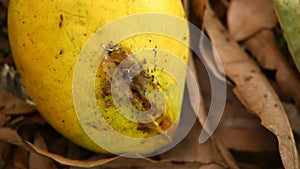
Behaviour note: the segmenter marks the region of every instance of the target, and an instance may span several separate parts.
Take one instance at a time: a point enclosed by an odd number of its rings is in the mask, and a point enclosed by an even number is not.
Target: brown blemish
[[[138,130],[143,132],[150,133],[151,132],[151,128],[149,128],[146,124],[142,123],[138,123],[137,131]]]
[[[62,26],[63,20],[63,16],[64,15],[60,14],[60,17],[59,28],[63,27]]]
[[[109,87],[105,88],[103,88],[102,91],[105,97],[106,96],[110,96],[111,94],[111,88]]]
[[[159,122],[159,127],[163,130],[165,131],[166,130],[172,125],[168,117],[164,115],[163,115],[159,117],[157,121]]]
[[[120,64],[125,58],[132,57],[130,51],[120,46],[113,44],[109,44],[103,47],[105,50],[103,54],[104,58],[101,62],[98,71],[97,76],[101,76],[101,84],[99,96],[100,97],[108,99],[107,96],[111,97],[111,88],[112,76],[118,66],[122,73],[119,78],[125,78],[131,81],[128,93],[126,93],[124,97],[128,97],[129,96],[131,103],[135,109],[142,111],[148,111],[144,112],[154,117],[158,114],[160,114],[162,110],[159,109],[155,103],[150,103],[146,95],[147,91],[152,91],[150,90],[156,89],[160,90],[161,87],[155,77],[148,71],[153,72],[153,69],[149,70],[143,68],[143,64],[147,63],[146,59],[142,60],[138,65],[142,70],[138,74],[133,77],[129,69],[130,63],[121,66]],[[162,130],[167,129],[172,125],[170,119],[165,116],[161,116],[157,120],[145,124],[143,123],[137,123],[136,129],[145,133],[151,133],[156,127],[159,128],[158,133]],[[115,106],[111,100],[106,100],[102,103],[107,107],[103,109],[106,113],[108,107]],[[131,58],[129,58],[129,63],[130,61]],[[154,47],[157,48],[157,46]]]
[[[245,82],[249,82],[252,78],[253,80],[253,76],[248,76],[244,78]]]
[[[64,49],[62,49],[59,51],[59,55],[62,55],[64,51]]]
[[[230,42],[232,40],[228,37],[227,36],[225,40],[227,41],[225,42]]]

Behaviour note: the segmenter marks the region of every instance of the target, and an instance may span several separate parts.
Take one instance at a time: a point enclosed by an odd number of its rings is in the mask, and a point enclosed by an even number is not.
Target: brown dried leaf
[[[13,144],[19,146],[24,147],[25,145],[23,141],[16,131],[10,128],[0,128],[0,140]]]
[[[300,90],[295,90],[300,88],[300,82],[295,72],[291,68],[281,52],[277,43],[275,36],[273,32],[269,30],[262,30],[254,35],[254,36],[245,41],[245,45],[249,50],[255,57],[262,67],[269,70],[276,70],[276,75],[275,80],[282,98],[283,98],[287,101],[294,100],[299,110],[300,110]]]
[[[198,20],[199,18],[201,25],[200,24],[201,28],[203,24],[202,25],[204,17],[206,8],[208,1],[209,0],[191,0],[191,8],[193,9],[191,9],[196,16],[197,14]]]
[[[0,127],[1,127],[6,123],[6,119],[7,120],[5,115],[1,114],[0,115]]]
[[[0,114],[11,115],[18,115],[32,113],[34,110],[35,112],[35,107],[30,105],[19,99],[15,97],[11,94],[7,92],[5,92],[1,98],[0,96]]]
[[[218,140],[222,140],[223,144],[229,149],[238,151],[249,152],[258,152],[277,151],[277,142],[276,138],[272,133],[262,126],[261,126],[258,118],[247,112],[247,111],[235,96],[232,91],[233,90],[228,90],[227,95],[227,103],[223,115],[222,120],[219,125],[218,129],[216,132],[216,136]]]
[[[9,0],[0,0],[0,1],[4,7],[5,6],[7,8],[8,8]]]
[[[54,154],[47,151],[39,148],[29,142],[26,142],[28,146],[29,146],[37,153],[44,156],[52,159],[60,163],[60,164],[72,166],[81,167],[86,167],[84,168],[99,166],[106,164],[110,162],[119,158],[120,158],[120,156],[112,157],[113,158],[102,159],[91,161],[79,160],[75,160],[63,157],[57,154]]]
[[[204,162],[208,163],[209,161],[216,160],[224,161],[225,164],[231,168],[238,168],[237,164],[236,163],[228,149],[224,147],[223,143],[220,142],[220,138],[216,135],[212,135],[209,140],[208,140],[204,143],[198,145],[197,149],[195,148],[198,153],[199,158]],[[198,60],[193,61],[195,62],[191,61],[189,62],[189,66],[194,74],[197,74],[197,80],[200,85],[200,81],[203,90],[202,91],[205,99],[195,100],[191,100],[191,104],[200,104],[200,109],[198,112],[198,120],[202,126],[203,126],[205,119],[206,121],[207,116],[204,103],[205,104],[209,106],[210,106],[210,102],[211,96],[210,97],[211,91],[210,93],[211,87],[207,80],[203,80],[203,79],[207,79],[209,78],[204,67],[203,63]],[[213,165],[205,165],[205,167],[211,167],[215,168],[217,166]],[[190,88],[188,79],[187,81],[187,85],[188,89]],[[199,132],[196,138],[199,138]],[[192,93],[193,89],[188,93]],[[201,77],[202,81],[198,78]],[[223,167],[220,164],[219,167]],[[203,168],[204,166],[200,167]]]
[[[42,156],[36,153],[30,153],[29,158],[29,169],[57,169],[57,168],[53,162],[53,160],[44,156]],[[35,138],[34,139],[34,145],[38,147],[46,150],[48,149],[45,142],[44,138],[40,135],[42,134],[37,134]]]
[[[219,152],[228,166],[230,167],[228,168],[235,169],[239,169],[239,167],[236,162],[234,158],[230,152],[227,147],[225,147],[221,139],[220,138],[216,138],[215,141],[216,146]]]
[[[288,103],[283,103],[283,105],[286,111],[292,127],[295,132],[299,135],[300,135],[300,114],[298,110],[294,104]]]
[[[16,147],[16,148],[13,155],[13,162],[14,168],[21,169],[28,169],[28,152],[24,149],[20,147]]]
[[[237,40],[242,40],[250,36],[256,32],[264,28],[270,28],[274,27],[277,23],[277,18],[273,6],[273,0],[232,0],[229,6],[227,13],[227,25],[229,29],[230,34]]]
[[[201,128],[199,123],[196,123],[190,132],[189,132],[188,136],[183,139],[177,146],[165,153],[160,155],[160,158],[165,162],[179,162],[183,161],[188,162],[200,162],[204,164],[209,164],[214,162],[216,162],[214,163],[223,161],[221,157],[215,149],[211,139],[206,141],[205,143],[199,144],[198,140],[200,133]],[[219,169],[223,168],[225,167],[219,166]]]
[[[283,164],[285,168],[293,169],[298,168],[298,155],[291,127],[286,114],[279,98],[274,90],[253,60],[249,58],[245,51],[242,50],[236,42],[229,34],[210,8],[208,8],[205,18],[204,26],[215,48],[218,52],[223,63],[226,75],[236,84],[234,92],[245,107],[251,112],[257,115],[261,120],[261,124],[275,134],[278,140],[281,157]]]
[[[6,142],[2,141],[0,141],[0,168],[2,168],[2,167],[7,160],[7,156],[8,157],[11,150],[12,145]]]

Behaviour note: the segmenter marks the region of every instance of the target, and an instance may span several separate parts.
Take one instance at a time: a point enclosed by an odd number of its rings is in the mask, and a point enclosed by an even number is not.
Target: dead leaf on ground
[[[270,28],[274,27],[277,23],[277,18],[273,6],[273,0],[232,0],[229,6],[227,13],[227,25],[229,29],[230,34],[237,40],[241,40],[245,39],[256,32],[264,28]]]
[[[297,108],[294,104],[288,103],[283,103],[283,105],[286,111],[290,121],[292,127],[295,132],[299,135],[300,135],[300,114]]]
[[[197,15],[200,22],[200,26],[202,29],[203,24],[204,14],[205,14],[206,6],[208,2],[208,0],[191,0],[191,6],[193,13]]]
[[[44,156],[42,156],[36,153],[30,153],[29,158],[29,169],[57,169],[57,168],[53,162],[53,160]],[[48,150],[47,146],[44,139],[41,134],[36,134],[34,140],[34,145],[42,149]]]
[[[234,39],[229,34],[225,28],[215,15],[211,9],[207,8],[208,9],[205,17],[204,24],[206,30],[215,48],[219,54],[223,64],[226,75],[235,83],[234,92],[246,108],[251,112],[257,115],[261,120],[261,124],[275,134],[278,140],[281,157],[284,167],[290,169],[294,169],[298,168],[298,154],[295,143],[293,133],[286,114],[280,100],[274,90],[253,60],[249,58],[245,51],[243,51]]]
[[[37,147],[31,143],[30,142],[26,142],[29,147],[30,147],[37,153],[44,156],[52,159],[60,163],[60,164],[72,166],[88,168],[89,167],[93,167],[103,165],[119,158],[120,158],[120,156],[116,156],[111,158],[95,160],[94,161],[80,160],[75,160],[63,157],[63,156],[56,154],[51,153],[45,150],[41,149]]]
[[[300,111],[300,89],[300,83],[299,79],[296,74],[291,68],[287,61],[281,52],[276,40],[275,36],[273,32],[269,30],[261,30],[252,37],[245,41],[245,45],[247,49],[251,52],[263,68],[269,70],[276,71],[275,80],[282,98],[286,101],[290,101],[293,100],[296,104]]]
[[[13,164],[15,168],[20,169],[27,169],[28,167],[28,160],[29,152],[24,149],[20,147],[15,147],[15,150],[13,154]]]
[[[103,165],[116,159],[120,156],[92,161],[80,160],[75,160],[63,157],[63,156],[57,154],[51,153],[43,149],[39,148],[31,143],[27,141],[24,143],[22,139],[15,130],[14,130],[10,128],[0,128],[0,140],[13,144],[17,146],[16,150],[14,150],[18,152],[14,155],[14,159],[13,161],[14,165],[16,165],[22,168],[22,167],[27,165],[28,161],[24,162],[25,156],[24,158],[24,154],[26,151],[29,155],[29,152],[35,152],[44,157],[49,158],[64,165],[83,167],[92,167],[96,166]],[[24,137],[28,137],[30,136],[26,136]],[[23,164],[26,163],[26,165]],[[46,165],[50,163],[45,164]]]
[[[16,145],[22,147],[26,146],[25,145],[23,141],[16,131],[10,128],[0,128],[0,140],[3,141]]]
[[[35,107],[30,105],[19,99],[15,97],[11,94],[7,92],[6,91],[2,97],[0,97],[0,114],[11,115],[19,115],[31,113],[35,111]]]
[[[219,127],[215,134],[218,139],[222,141],[225,146],[229,149],[237,151],[250,152],[267,152],[265,151],[272,152],[277,151],[277,141],[275,136],[269,131],[260,125],[259,119],[251,114],[249,114],[245,108],[241,104],[230,89],[227,94],[227,103],[224,111],[222,120],[219,125]]]
[[[8,8],[9,0],[0,0],[1,4],[5,7]]]

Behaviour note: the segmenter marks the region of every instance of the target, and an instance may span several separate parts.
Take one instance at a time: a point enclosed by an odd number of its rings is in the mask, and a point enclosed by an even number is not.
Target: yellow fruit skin
[[[93,142],[85,133],[81,127],[74,110],[72,96],[72,82],[74,67],[81,50],[90,37],[100,28],[109,23],[121,17],[142,12],[161,12],[184,18],[184,12],[180,0],[91,0],[47,0],[43,1],[37,0],[10,0],[8,19],[9,38],[13,54],[17,68],[22,74],[24,84],[42,116],[58,131],[66,137],[79,145],[96,152],[106,152]],[[147,34],[139,37],[130,38],[122,42],[122,45],[129,47],[132,52],[139,51],[145,49],[157,47],[172,52],[186,62],[188,55],[188,48],[182,44],[167,37],[156,35]],[[145,149],[142,153],[148,153],[154,150]],[[152,40],[150,44],[149,39]]]

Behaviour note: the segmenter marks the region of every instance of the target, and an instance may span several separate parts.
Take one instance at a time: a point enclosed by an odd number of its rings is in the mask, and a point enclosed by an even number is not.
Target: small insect
[[[107,46],[103,44],[102,43],[102,48],[104,48],[105,49],[104,56],[105,59],[108,59],[108,56],[112,54],[112,52],[121,50],[121,47],[116,45],[112,42],[110,42]]]

